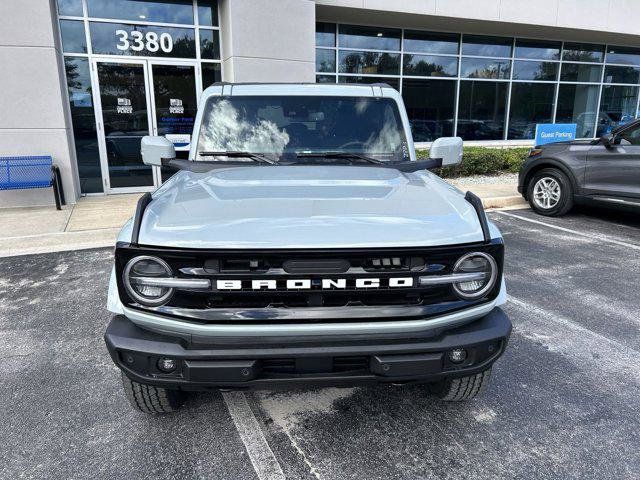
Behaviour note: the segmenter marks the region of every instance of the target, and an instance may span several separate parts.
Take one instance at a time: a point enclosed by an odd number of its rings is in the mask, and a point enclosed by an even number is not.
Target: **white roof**
[[[222,95],[227,96],[272,95],[329,96],[381,97],[400,97],[399,93],[389,85],[377,84],[320,84],[310,83],[306,84],[296,83],[291,84],[281,83],[220,83],[208,87],[203,93],[203,98]]]

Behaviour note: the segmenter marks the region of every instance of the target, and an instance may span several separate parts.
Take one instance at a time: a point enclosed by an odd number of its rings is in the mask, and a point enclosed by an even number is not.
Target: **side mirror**
[[[607,148],[609,148],[614,145],[615,139],[614,135],[610,134],[606,134],[600,138],[601,143]]]
[[[158,136],[144,136],[141,141],[141,153],[144,165],[151,165],[162,166],[162,159],[174,159],[176,155],[173,143],[164,137]]]
[[[442,137],[434,141],[431,146],[429,153],[429,159],[440,160],[442,163],[442,167],[453,166],[461,163],[463,155],[463,140],[459,137]]]

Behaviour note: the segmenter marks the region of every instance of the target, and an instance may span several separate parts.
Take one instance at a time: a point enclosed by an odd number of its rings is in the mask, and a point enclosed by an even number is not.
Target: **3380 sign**
[[[118,50],[139,52],[146,51],[153,53],[160,51],[170,53],[173,49],[173,39],[171,35],[167,33],[157,33],[153,31],[149,31],[145,33],[136,30],[129,32],[120,29],[115,32],[118,42],[116,46]]]

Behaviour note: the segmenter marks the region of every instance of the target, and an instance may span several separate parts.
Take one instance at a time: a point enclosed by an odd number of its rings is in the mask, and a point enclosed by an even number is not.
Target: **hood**
[[[405,174],[393,169],[372,167],[326,166],[251,166],[214,170],[204,173],[181,171],[155,192],[142,221],[139,237],[139,244],[184,248],[239,249],[412,247],[469,243],[483,240],[482,230],[475,211],[459,191],[429,172]]]

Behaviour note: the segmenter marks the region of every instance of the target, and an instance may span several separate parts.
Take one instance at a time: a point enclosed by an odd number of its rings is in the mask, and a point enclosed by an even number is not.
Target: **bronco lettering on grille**
[[[258,290],[341,290],[349,288],[349,286],[346,278],[333,278],[331,279],[304,279],[270,280],[265,279],[257,280],[231,280],[225,279],[216,281],[216,290],[241,290],[245,289]],[[395,288],[409,288],[414,286],[414,278],[410,277],[400,277],[384,279],[368,277],[351,279],[351,288],[362,289]]]

